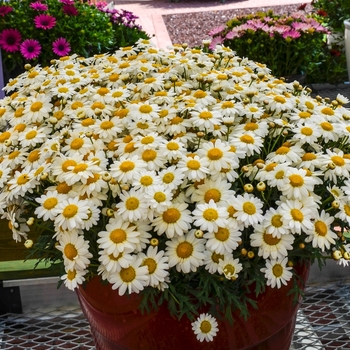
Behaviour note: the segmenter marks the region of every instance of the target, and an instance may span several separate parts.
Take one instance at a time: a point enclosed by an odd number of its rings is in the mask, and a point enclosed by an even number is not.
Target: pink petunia
[[[20,33],[17,29],[13,29],[11,28],[9,29],[4,29],[0,34],[0,47],[4,50],[8,52],[16,52],[20,50],[20,46],[22,38]]]
[[[34,21],[36,28],[37,28],[46,30],[51,29],[56,25],[56,20],[53,16],[45,14],[39,14],[41,15],[37,15],[34,19]]]
[[[41,51],[41,47],[40,42],[34,39],[27,39],[21,44],[20,49],[20,50],[25,59],[29,60],[37,58],[40,55]]]

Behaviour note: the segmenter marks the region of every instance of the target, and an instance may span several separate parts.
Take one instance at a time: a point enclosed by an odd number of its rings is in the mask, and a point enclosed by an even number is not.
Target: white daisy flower
[[[145,192],[145,199],[149,206],[151,210],[153,210],[159,213],[163,212],[172,205],[172,199],[173,195],[170,189],[165,187],[164,185],[155,185],[153,186],[149,186]]]
[[[261,150],[264,146],[262,141],[263,141],[262,137],[257,135],[252,132],[238,133],[235,132],[234,134],[230,136],[230,141],[233,145],[235,147],[240,150],[245,151],[248,156],[254,155],[255,153],[260,154]]]
[[[194,126],[198,128],[198,130],[204,131],[211,132],[215,130],[215,126],[217,126],[221,124],[221,117],[220,113],[216,111],[211,111],[207,109],[209,108],[203,107],[197,107],[196,109],[191,111],[191,120]]]
[[[85,270],[90,263],[90,258],[92,258],[92,255],[89,251],[89,242],[84,240],[83,235],[79,235],[77,231],[73,230],[74,231],[63,233],[65,234],[60,235],[56,249],[62,252],[65,268],[71,270]]]
[[[149,278],[148,277],[148,267],[144,265],[141,265],[143,260],[142,257],[134,256],[132,261],[131,259],[130,264],[127,268],[122,268],[119,272],[111,273],[109,277],[109,281],[112,285],[112,289],[117,289],[120,296],[124,295],[127,291],[129,294],[133,293],[137,293],[137,294],[141,291],[147,286]]]
[[[140,172],[135,174],[135,177],[132,184],[134,189],[136,190],[140,190],[143,192],[147,190],[147,188],[151,187],[154,185],[158,185],[161,183],[160,179],[157,175],[157,173],[153,170],[141,170]]]
[[[110,172],[113,178],[117,181],[123,183],[133,183],[135,177],[142,171],[146,169],[146,163],[139,159],[138,155],[135,155],[131,157],[122,156],[119,160],[114,161],[110,168]]]
[[[220,260],[224,260],[225,258],[226,257],[222,254],[218,254],[215,252],[208,250],[206,250],[204,251],[205,257],[204,261],[205,269],[209,271],[209,273],[213,274],[217,273],[219,265]]]
[[[38,127],[34,125],[35,126],[27,127],[25,131],[20,133],[18,137],[18,141],[19,141],[22,147],[33,147],[45,141],[49,132],[49,130],[45,128],[41,127]]]
[[[267,286],[271,286],[273,288],[278,287],[276,288],[281,288],[282,284],[286,286],[288,282],[292,277],[293,275],[291,271],[293,267],[287,267],[288,258],[287,257],[283,259],[275,259],[266,261],[266,267],[260,269],[265,275],[266,280],[267,278]]]
[[[93,146],[92,142],[89,138],[85,136],[80,134],[80,132],[76,131],[71,133],[67,139],[65,139],[65,144],[61,149],[61,151],[65,153],[68,157],[73,156],[78,153],[79,154],[83,155],[88,154],[92,149],[93,151]]]
[[[169,267],[175,266],[178,272],[188,273],[197,271],[198,267],[203,265],[205,257],[203,251],[205,250],[204,245],[204,240],[196,238],[194,234],[194,230],[192,230],[186,234],[181,236],[177,236],[166,242],[165,254],[169,259]]]
[[[267,155],[266,159],[277,163],[287,163],[285,162],[295,163],[300,162],[301,158],[305,152],[299,145],[289,145],[285,144],[277,149],[275,152],[271,152],[271,153]]]
[[[159,178],[162,184],[164,185],[171,190],[177,189],[182,183],[184,178],[184,174],[181,169],[180,169],[176,166],[171,166],[165,169],[164,169],[158,173]]]
[[[129,114],[132,119],[136,121],[137,120],[151,121],[158,118],[158,113],[160,109],[160,107],[159,106],[155,104],[151,104],[146,101],[145,103],[139,102],[141,103],[127,105],[130,111]]]
[[[294,235],[290,234],[284,234],[279,237],[274,236],[271,234],[267,233],[266,229],[261,225],[254,225],[254,233],[250,235],[250,243],[252,247],[259,247],[258,255],[263,257],[265,259],[269,258],[274,259],[282,258],[288,255],[288,250],[293,250]]]
[[[214,338],[217,334],[218,330],[218,324],[215,318],[209,314],[207,313],[205,314],[200,314],[196,321],[191,323],[192,327],[197,339],[203,342],[204,340],[208,342],[213,340],[213,336]]]
[[[36,214],[38,218],[43,218],[44,221],[53,220],[54,220],[55,216],[53,212],[59,203],[68,198],[65,194],[60,194],[56,191],[48,191],[48,192],[36,198],[36,203],[37,201],[40,205],[35,210],[35,214]]]
[[[261,224],[265,229],[267,234],[271,234],[274,237],[280,238],[280,236],[286,234],[290,233],[290,230],[283,216],[277,208],[277,210],[273,208],[269,208],[264,214],[264,218]]]
[[[338,129],[337,124],[332,123],[323,119],[322,119],[317,115],[318,119],[315,119],[315,123],[319,126],[324,142],[335,141],[339,140],[339,135],[341,135],[341,131],[342,130]]]
[[[258,198],[251,194],[245,193],[243,196],[239,195],[236,197],[232,198],[231,202],[234,207],[236,211],[235,216],[239,222],[243,223],[244,226],[247,227],[251,225],[255,225],[259,223],[263,220],[263,211],[262,213],[263,202]]]
[[[101,231],[97,234],[100,238],[96,241],[101,249],[105,250],[108,255],[112,254],[117,258],[120,252],[125,252],[129,253],[134,251],[138,243],[139,245],[139,232],[135,230],[137,228],[132,225],[128,221],[124,221],[119,215],[115,217],[110,219],[106,227],[106,231]]]
[[[177,167],[179,169],[181,169],[187,179],[191,181],[199,181],[207,177],[209,170],[210,169],[205,166],[204,165],[204,161],[197,155],[189,155],[178,162]]]
[[[243,267],[239,260],[240,259],[235,259],[231,256],[229,255],[224,257],[224,259],[220,259],[219,261],[218,268],[218,272],[220,275],[224,275],[228,280],[235,280],[238,278],[238,274],[241,270],[242,272]]]
[[[61,276],[61,280],[63,280],[66,287],[70,290],[74,291],[80,285],[82,285],[85,280],[85,277],[84,277],[87,272],[87,270],[82,270],[70,269],[66,268],[65,270],[65,274]]]
[[[227,223],[228,213],[225,207],[220,207],[216,204],[212,198],[208,203],[202,203],[196,205],[196,209],[192,212],[195,226],[204,231],[212,232],[217,231],[221,227],[225,227]]]
[[[329,179],[335,184],[337,184],[338,179],[342,177],[346,179],[350,178],[350,159],[344,156],[344,152],[340,150],[333,150],[327,149],[326,152],[328,153],[323,155],[321,168],[324,172],[324,176],[325,180]]]
[[[120,252],[115,256],[113,253],[109,254],[107,249],[104,249],[99,251],[99,257],[98,259],[103,267],[104,268],[100,270],[102,271],[104,269],[109,273],[119,272],[122,268],[126,268],[131,265],[130,264],[134,256],[130,254],[125,251]]]
[[[350,203],[347,199],[347,201],[343,200],[345,201],[340,201],[339,211],[335,214],[335,217],[350,224]]]
[[[288,199],[284,201],[277,204],[280,206],[280,212],[286,222],[288,222],[289,229],[293,232],[291,233],[301,234],[301,232],[305,232],[308,230],[312,229],[312,224],[311,220],[313,217],[314,212],[311,208],[304,206],[302,202],[298,200],[288,200]]]
[[[52,213],[55,217],[54,220],[55,226],[63,229],[64,230],[69,230],[78,229],[82,228],[83,224],[83,220],[88,219],[89,215],[89,201],[85,200],[81,200],[76,197],[74,198],[67,198],[60,202],[52,209]]]
[[[305,241],[308,242],[312,242],[313,248],[320,248],[323,253],[325,248],[330,249],[330,245],[335,243],[335,239],[337,239],[337,234],[330,229],[331,225],[334,221],[334,217],[332,217],[323,210],[318,215],[313,222],[313,228],[305,232],[308,236]]]
[[[166,163],[166,159],[161,154],[158,150],[154,149],[145,149],[145,150],[141,152],[140,156],[143,161],[144,161],[146,165],[148,170],[154,170],[158,171],[159,169],[163,168],[165,163]]]
[[[168,257],[164,255],[164,251],[162,250],[158,252],[158,248],[156,247],[149,246],[146,253],[147,254],[141,253],[139,255],[143,260],[142,265],[148,266],[148,274],[149,280],[148,284],[152,287],[157,287],[161,283],[165,282],[166,279],[169,274],[168,270],[169,268],[168,261]]]
[[[46,118],[48,119],[50,111],[52,110],[51,97],[45,94],[38,94],[34,97],[32,96],[25,102],[24,117],[24,121],[29,124],[35,123],[36,122],[40,123]]]
[[[190,225],[192,222],[191,211],[187,210],[188,204],[181,202],[183,203],[175,203],[167,209],[152,221],[152,225],[157,233],[161,236],[164,232],[169,239],[175,236],[181,236],[189,230],[191,226]]]
[[[134,188],[129,191],[123,191],[119,196],[120,202],[116,204],[117,212],[124,220],[135,221],[141,219],[145,219],[147,216],[148,208],[148,204],[145,199],[144,195],[140,191],[136,191]]]

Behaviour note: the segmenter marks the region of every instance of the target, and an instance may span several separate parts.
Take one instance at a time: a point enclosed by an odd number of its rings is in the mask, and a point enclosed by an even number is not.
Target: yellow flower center
[[[152,77],[144,79],[144,83],[146,84],[150,84],[156,81],[156,78]]]
[[[153,150],[145,150],[142,154],[142,159],[147,162],[152,161],[157,158],[157,152]]]
[[[129,142],[124,148],[124,152],[127,153],[131,153],[135,151],[136,150],[135,146],[135,142]]]
[[[68,172],[69,170],[68,168],[72,166],[74,167],[78,164],[73,160],[71,160],[69,159],[64,162],[63,163],[61,167],[64,172]]]
[[[207,156],[209,159],[214,161],[217,160],[221,159],[223,157],[223,153],[220,149],[216,148],[214,148],[210,149],[207,153]]]
[[[88,178],[86,184],[88,185],[94,183],[96,183],[101,177],[101,175],[99,174],[93,174],[92,176]]]
[[[199,118],[207,120],[212,118],[212,113],[208,111],[204,111],[199,114]]]
[[[282,240],[279,238],[275,237],[271,234],[269,234],[265,232],[264,231],[263,238],[264,242],[269,245],[272,246],[276,245]]]
[[[280,95],[278,95],[274,97],[274,100],[275,102],[283,104],[286,103],[286,99],[282,96]]]
[[[0,143],[3,143],[11,137],[11,133],[7,131],[3,132],[0,136]]]
[[[211,257],[212,261],[218,264],[220,259],[222,260],[224,259],[224,255],[220,254],[218,254],[214,252],[215,253],[212,253]]]
[[[235,106],[233,102],[231,101],[227,101],[223,102],[221,106],[223,109],[232,108]]]
[[[80,163],[82,164],[77,164],[74,168],[73,172],[77,174],[77,173],[85,171],[87,169],[88,165],[84,163]]]
[[[62,111],[58,111],[54,112],[53,116],[58,120],[61,120],[64,116],[64,112]]]
[[[122,268],[120,272],[120,276],[121,280],[125,283],[129,283],[136,279],[136,273],[135,269],[131,266],[127,268]]]
[[[94,102],[91,107],[91,109],[95,110],[96,109],[102,110],[106,107],[105,106],[102,102]]]
[[[291,210],[291,215],[294,221],[297,221],[302,222],[304,220],[304,216],[302,212],[298,209],[295,209],[295,208]]]
[[[147,136],[143,138],[142,137],[141,143],[144,144],[150,144],[154,142],[155,140],[153,136]]]
[[[303,161],[311,161],[316,159],[316,155],[313,153],[305,153],[302,158]]]
[[[116,244],[122,243],[122,242],[126,241],[127,237],[127,236],[126,232],[122,229],[113,229],[115,230],[111,231],[109,237],[112,242]]]
[[[194,94],[193,96],[196,98],[205,98],[207,95],[207,93],[201,90],[197,90]]]
[[[334,110],[329,107],[326,107],[322,109],[321,112],[322,113],[328,116],[333,116],[334,114]]]
[[[281,264],[275,264],[272,269],[273,275],[276,277],[281,277],[283,274],[283,268]]]
[[[253,106],[250,106],[249,109],[250,112],[254,113],[258,111],[258,108]]]
[[[169,184],[173,182],[175,178],[175,177],[173,173],[167,173],[163,175],[162,181],[167,184]]]
[[[142,105],[141,107],[140,105],[139,111],[142,113],[148,114],[153,111],[152,106],[148,105]]]
[[[142,176],[140,179],[140,183],[144,186],[149,186],[153,184],[153,180],[151,176],[145,175],[146,176]]]
[[[279,147],[276,151],[276,154],[280,155],[287,154],[288,154],[288,153],[290,150],[290,148],[285,146],[283,146]]]
[[[128,210],[136,210],[139,206],[140,203],[138,198],[136,197],[132,197],[128,198],[125,202],[125,205]]]
[[[23,132],[25,130],[26,126],[26,124],[22,123],[18,124],[14,127],[15,132],[16,131]]]
[[[76,270],[68,270],[67,275],[67,279],[71,281],[75,279],[77,273]]]
[[[193,251],[193,245],[190,243],[186,241],[179,243],[176,249],[177,256],[180,258],[185,259],[189,258],[192,255]]]
[[[258,129],[258,127],[257,123],[254,123],[250,122],[252,123],[247,123],[244,127],[245,130],[248,131],[254,131]]]
[[[162,111],[158,111],[160,112],[158,113],[160,118],[164,118],[165,117],[170,113],[166,110],[160,110]]]
[[[301,134],[305,135],[306,136],[311,136],[313,133],[313,129],[309,127],[303,127],[301,130]]]
[[[279,228],[280,227],[284,224],[283,223],[281,219],[282,219],[282,215],[277,214],[275,215],[271,218],[271,224],[275,227]]]
[[[77,138],[73,140],[72,141],[70,145],[70,148],[74,150],[79,150],[84,144],[84,140],[80,138]]]
[[[156,192],[153,197],[158,203],[161,203],[165,201],[166,199],[166,197],[164,193],[162,192]]]
[[[227,241],[230,236],[230,233],[228,229],[227,228],[219,227],[218,231],[215,234],[215,238],[220,241],[223,242]]]
[[[321,128],[326,131],[332,131],[333,129],[333,127],[331,123],[325,121],[325,122],[320,123]]]
[[[136,124],[137,128],[138,128],[142,130],[145,130],[149,128],[149,124],[141,122],[139,122]]]
[[[211,323],[209,321],[205,320],[201,322],[200,327],[201,333],[207,334],[208,332],[209,334],[212,328]]]
[[[179,149],[179,145],[175,142],[169,142],[167,145],[167,149],[170,151],[175,151]]]
[[[209,202],[211,199],[215,201],[213,202],[219,202],[221,198],[221,192],[219,190],[215,189],[211,189],[207,191],[204,196],[204,199],[206,203],[210,203]]]
[[[304,185],[304,181],[302,177],[298,174],[293,174],[289,176],[289,180],[292,187],[300,187]]]
[[[180,219],[181,215],[178,209],[174,208],[170,208],[163,212],[162,217],[164,222],[168,224],[172,224],[177,222]]]
[[[344,158],[343,158],[340,156],[332,156],[331,159],[333,163],[337,166],[340,166],[341,167],[345,165],[345,161]]]
[[[71,205],[66,206],[62,213],[63,216],[68,219],[74,217],[78,212],[78,206],[74,204],[69,204]]]
[[[58,202],[57,198],[53,197],[49,198],[48,198],[44,201],[43,206],[46,210],[50,210],[54,208],[58,203]]]
[[[274,170],[274,169],[277,165],[277,163],[271,163],[267,165],[266,166],[264,169],[266,172],[270,172],[270,171]]]
[[[245,202],[243,205],[243,210],[246,214],[251,215],[255,214],[256,213],[256,209],[255,205],[251,202]]]
[[[229,215],[229,217],[233,218],[235,214],[237,211],[233,206],[228,206],[227,209],[227,211]]]
[[[74,259],[78,254],[78,252],[74,245],[72,243],[68,243],[64,248],[64,254],[68,259],[73,261]]]
[[[109,89],[104,87],[102,87],[98,89],[97,92],[100,96],[103,96],[109,93]]]
[[[22,185],[26,184],[29,180],[28,174],[24,174],[20,175],[17,179],[17,183],[18,185]]]
[[[242,135],[240,138],[240,139],[243,143],[250,144],[254,144],[254,138],[252,136],[248,135]]]
[[[315,227],[315,231],[318,235],[323,237],[326,236],[328,231],[327,226],[323,221],[316,221],[314,225]]]
[[[203,215],[204,219],[206,219],[208,221],[213,221],[217,220],[219,216],[217,210],[216,210],[212,208],[208,208],[204,210]]]
[[[306,100],[305,105],[307,108],[312,110],[313,108],[314,110],[314,104],[312,102],[308,101],[307,102]]]
[[[344,206],[344,210],[347,216],[350,216],[350,206],[346,204]]]
[[[29,153],[28,157],[28,161],[32,163],[36,161],[40,158],[40,151],[36,149]]]
[[[95,121],[91,118],[86,118],[88,119],[84,119],[81,123],[81,125],[87,127],[95,124]]]
[[[18,107],[14,113],[15,118],[19,118],[23,116],[24,109],[23,107],[19,107],[19,109]]]
[[[235,267],[233,265],[229,264],[227,264],[224,268],[223,270],[225,274],[233,276],[235,273]]]
[[[169,122],[173,125],[177,125],[183,122],[183,118],[182,118],[178,116],[175,117]]]
[[[59,87],[58,90],[59,93],[66,93],[70,90],[66,87]]]
[[[299,113],[299,117],[303,119],[306,119],[310,117],[311,115],[311,113],[303,111]]]
[[[30,108],[32,112],[37,112],[43,107],[43,103],[38,101],[36,102],[34,102],[31,106],[31,108]]]
[[[76,110],[83,107],[84,105],[83,103],[79,101],[76,101],[71,104],[71,109]]]
[[[68,183],[62,182],[64,183],[59,183],[56,188],[57,192],[62,194],[66,194],[69,193],[72,188],[73,187],[66,184]]]
[[[135,167],[135,163],[131,161],[127,160],[121,163],[119,167],[122,172],[127,172],[133,170]]]
[[[109,130],[113,128],[114,127],[114,123],[110,121],[103,121],[102,123],[101,121],[100,128],[103,130]]]
[[[112,73],[109,77],[109,81],[114,82],[116,82],[119,78],[119,74],[115,73],[113,75]]]
[[[157,269],[157,265],[156,261],[152,258],[147,258],[143,261],[143,265],[148,267],[149,274],[153,274],[156,270]]]
[[[18,157],[21,153],[20,151],[16,150],[9,154],[8,158],[11,160],[15,159],[16,157],[17,159],[17,155]]]
[[[198,170],[200,167],[200,162],[196,160],[192,159],[187,162],[187,167],[192,170]]]

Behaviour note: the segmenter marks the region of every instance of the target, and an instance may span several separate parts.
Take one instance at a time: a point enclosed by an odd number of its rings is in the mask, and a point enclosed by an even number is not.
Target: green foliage
[[[27,39],[33,39],[38,40],[41,46],[41,53],[37,58],[30,60],[26,60],[19,50],[15,52],[8,52],[2,46],[2,55],[4,64],[7,70],[11,71],[20,66],[21,71],[26,63],[34,64],[49,65],[51,60],[59,57],[53,52],[52,47],[53,42],[59,38],[63,37],[69,42],[71,49],[69,54],[77,54],[86,57],[101,53],[112,52],[123,46],[132,45],[140,38],[150,38],[140,27],[131,22],[124,25],[122,16],[116,18],[115,14],[117,10],[111,11],[105,10],[102,6],[98,7],[77,1],[72,0],[68,5],[68,1],[61,2],[57,0],[46,0],[41,3],[49,8],[45,11],[39,11],[30,7],[33,2],[32,0],[25,0],[21,1],[13,0],[8,1],[0,0],[0,9],[6,6],[10,6],[13,10],[0,16],[0,34],[5,29],[15,29],[19,31],[22,38],[22,42]],[[56,19],[56,23],[53,28],[49,29],[37,28],[33,19],[40,14],[48,14]],[[70,14],[64,11],[65,6],[69,6],[76,11],[76,15]]]

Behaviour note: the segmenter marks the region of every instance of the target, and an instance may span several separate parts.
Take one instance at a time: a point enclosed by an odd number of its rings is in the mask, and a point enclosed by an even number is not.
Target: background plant
[[[94,54],[113,51],[122,46],[134,44],[140,38],[148,38],[147,34],[139,27],[135,25],[135,17],[130,12],[104,9],[104,4],[98,7],[72,0],[49,0],[41,2],[26,0],[20,0],[0,1],[0,46],[2,50],[2,57],[6,70],[11,71],[17,67],[22,70],[25,63],[49,65],[51,59],[59,57],[67,53],[71,54],[75,53],[82,56],[87,57]],[[21,45],[27,40],[36,40],[39,46],[37,54],[33,53],[31,59],[26,59],[21,50]],[[61,37],[67,50],[63,50],[58,54],[53,49],[53,43]],[[49,24],[45,27],[45,19],[38,23],[38,16],[49,15]],[[8,30],[17,31],[17,35],[8,37]],[[19,38],[18,45],[12,43]]]

